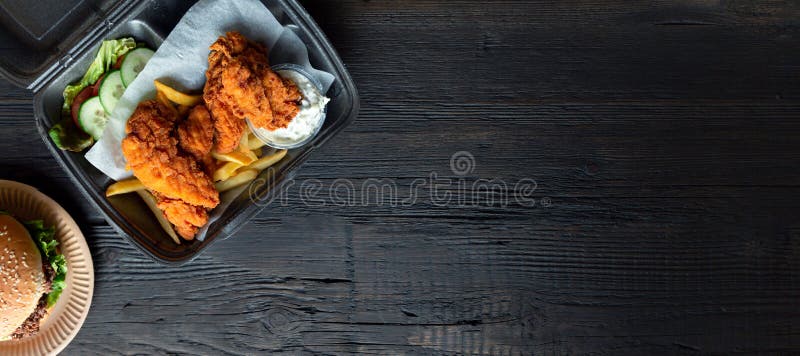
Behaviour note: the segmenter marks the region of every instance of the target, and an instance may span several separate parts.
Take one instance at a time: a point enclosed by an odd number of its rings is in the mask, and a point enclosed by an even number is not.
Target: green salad
[[[50,128],[48,134],[59,149],[79,152],[89,147],[101,137],[109,117],[126,88],[143,69],[154,52],[130,37],[103,41],[93,61],[79,82],[66,86],[63,93],[62,119]]]

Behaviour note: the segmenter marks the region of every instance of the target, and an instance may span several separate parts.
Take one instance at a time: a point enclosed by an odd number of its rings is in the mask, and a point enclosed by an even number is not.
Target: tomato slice
[[[102,81],[105,75],[106,74],[102,74],[98,79],[94,85],[92,85],[92,96],[96,96],[99,95],[99,89]]]
[[[122,57],[121,55],[112,67],[112,69],[120,69],[121,67],[121,65],[126,55],[123,55]]]
[[[72,104],[71,109],[71,115],[72,119],[77,126],[80,127],[79,121],[78,120],[78,116],[79,110],[83,102],[94,96],[93,93],[93,86],[90,86],[83,89],[75,98]]]

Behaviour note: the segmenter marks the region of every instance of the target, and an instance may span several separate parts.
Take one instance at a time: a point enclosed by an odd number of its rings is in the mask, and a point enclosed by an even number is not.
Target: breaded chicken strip
[[[168,221],[173,224],[177,233],[185,239],[190,240],[194,239],[200,227],[204,226],[208,221],[208,214],[206,209],[202,207],[189,204],[181,200],[167,198],[156,193],[156,197],[159,209],[162,210]]]
[[[187,118],[177,126],[177,130],[180,147],[195,158],[196,160],[200,160],[210,154],[213,143],[214,127],[209,113],[204,105],[197,105],[191,109]]]
[[[271,70],[262,71],[262,79],[265,86],[273,113],[273,122],[264,126],[258,126],[272,130],[286,127],[299,112],[299,107],[298,103],[302,100],[302,96],[297,86],[292,81],[282,78]]]
[[[273,115],[269,100],[266,93],[266,89],[258,73],[251,68],[248,63],[240,58],[234,57],[227,61],[228,64],[225,69],[220,71],[220,80],[223,87],[224,97],[229,98],[228,103],[237,117],[241,119],[249,118],[254,125],[261,127],[262,122],[264,124],[272,122]]]
[[[246,122],[235,116],[231,111],[226,102],[217,100],[218,101],[207,101],[208,110],[212,113],[215,143],[214,150],[221,153],[228,153],[233,151],[238,147],[241,137],[245,130]]]
[[[127,166],[142,183],[150,190],[171,199],[178,199],[190,204],[210,209],[219,205],[219,195],[210,177],[202,171],[194,159],[177,148],[177,140],[173,135],[176,118],[175,111],[153,100],[141,102],[128,121],[126,128],[127,136],[122,142],[122,150],[127,160]]]
[[[302,97],[296,85],[290,81],[281,78],[271,70],[264,47],[248,40],[237,32],[229,32],[224,36],[219,38],[210,48],[209,67],[206,73],[207,81],[204,90],[204,99],[215,122],[217,150],[223,153],[229,152],[236,148],[241,133],[238,129],[244,127],[230,121],[232,118],[247,119],[255,126],[273,130],[286,127],[299,111],[299,103]]]
[[[192,108],[186,120],[179,123],[177,128],[177,132],[179,147],[194,157],[202,165],[205,172],[210,175],[214,169],[214,161],[211,156],[211,150],[213,145],[214,131],[213,123],[209,112],[204,105],[200,104]]]
[[[223,76],[229,77],[239,75],[243,81],[242,86],[251,86],[251,90],[260,91],[263,97],[264,89],[260,88],[257,78],[249,79],[252,72],[242,66],[241,62],[233,59],[234,55],[241,53],[247,48],[248,42],[242,35],[222,37],[211,46],[211,52],[209,56],[209,68],[206,73],[207,82],[204,88],[204,100],[211,113],[214,123],[216,145],[214,149],[221,153],[227,153],[236,149],[245,130],[244,112],[235,99],[223,84]],[[264,102],[269,110],[268,101],[264,97]],[[254,115],[251,111],[248,115]]]

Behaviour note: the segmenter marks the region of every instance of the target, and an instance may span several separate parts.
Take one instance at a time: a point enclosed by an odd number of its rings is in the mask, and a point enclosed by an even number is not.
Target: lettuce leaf
[[[67,86],[63,92],[64,102],[62,110],[65,114],[69,113],[73,101],[77,94],[87,86],[95,84],[98,79],[115,64],[118,58],[138,46],[133,38],[122,38],[115,40],[107,40],[103,41],[94,60],[81,80],[74,84]]]
[[[47,296],[47,308],[51,307],[55,304],[66,285],[67,262],[63,254],[58,254],[56,250],[58,242],[55,238],[55,227],[45,228],[43,220],[32,220],[24,223],[43,255],[49,262],[55,273],[52,283],[51,291]]]
[[[49,129],[48,134],[59,149],[76,152],[80,152],[94,143],[93,137],[89,135],[80,129],[73,121],[71,117],[65,117]]]

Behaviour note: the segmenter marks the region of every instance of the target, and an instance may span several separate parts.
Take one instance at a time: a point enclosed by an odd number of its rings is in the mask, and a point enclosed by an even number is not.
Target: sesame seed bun
[[[36,310],[38,302],[44,292],[45,277],[42,268],[42,258],[39,250],[25,227],[10,215],[0,215],[0,340],[7,338]]]

